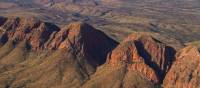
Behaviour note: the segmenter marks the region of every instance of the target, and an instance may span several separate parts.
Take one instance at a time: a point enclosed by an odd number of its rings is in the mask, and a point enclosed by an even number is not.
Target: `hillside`
[[[175,87],[180,88],[185,87],[198,88],[200,84],[198,80],[199,76],[199,71],[198,67],[200,62],[198,60],[200,53],[197,47],[191,45],[177,51],[175,48],[164,43],[149,34],[141,32],[134,33],[130,35],[121,42],[119,43],[105,34],[105,33],[84,22],[73,22],[61,27],[54,24],[32,17],[0,17],[0,45],[0,87],[3,88],[158,88],[156,87],[171,88]]]

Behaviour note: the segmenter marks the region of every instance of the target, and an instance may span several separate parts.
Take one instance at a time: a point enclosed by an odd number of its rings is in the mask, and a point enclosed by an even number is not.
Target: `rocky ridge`
[[[141,34],[132,34],[119,45],[116,49],[112,51],[112,53],[108,59],[109,59],[109,61],[108,63],[113,65],[114,66],[116,65],[120,62],[125,62],[127,65],[129,70],[137,71],[141,73],[146,75],[149,80],[154,82],[157,83],[161,82],[163,80],[164,76],[169,69],[174,59],[174,55],[176,51],[171,47],[168,46],[149,36],[148,36]]]
[[[198,48],[190,46],[187,47],[177,53],[173,48],[148,35],[141,33],[134,33],[126,38],[125,40],[119,43],[112,39],[102,32],[83,22],[74,22],[62,27],[59,27],[51,23],[42,21],[38,19],[30,17],[31,18],[17,17],[0,17],[0,45],[1,43],[0,52],[0,87],[5,88],[21,88],[25,87],[34,88],[67,88],[139,88],[151,88],[160,87],[169,88],[178,87],[176,88],[189,87],[194,88],[199,87],[198,75],[199,71],[199,53]]]
[[[10,17],[12,18],[1,18],[6,20],[1,22],[1,43],[2,47],[1,57],[1,64],[0,68],[2,72],[0,82],[1,87],[8,87],[6,86],[15,87],[43,87],[58,86],[57,81],[62,79],[56,79],[59,78],[66,78],[64,83],[70,85],[64,85],[64,87],[75,86],[80,86],[83,82],[87,80],[89,75],[90,75],[95,71],[96,67],[104,63],[105,62],[107,53],[114,48],[117,44],[117,42],[108,37],[102,32],[85,23],[79,22],[75,22],[68,25],[62,28],[60,28],[53,24],[32,18]],[[70,80],[77,80],[74,85],[70,84]],[[11,82],[11,80],[6,80],[9,78],[14,78],[18,79]],[[42,76],[45,73],[49,74],[49,78],[45,76]],[[46,80],[41,82],[43,83],[37,84],[39,80]],[[50,77],[56,77],[55,81],[54,79]],[[70,78],[68,76],[71,71]],[[37,80],[36,84],[34,80]],[[53,80],[51,82],[47,80]],[[62,87],[62,84],[58,85]],[[48,85],[51,83],[53,85]],[[30,69],[26,69],[30,67]],[[43,77],[40,79],[41,76]]]
[[[91,86],[100,86],[99,88],[113,88],[111,87],[118,88],[135,88],[139,87],[150,88],[154,88],[157,84],[161,84],[166,74],[170,68],[174,59],[175,50],[173,48],[166,45],[153,38],[150,36],[139,33],[134,33],[127,38],[123,41],[112,51],[108,55],[106,64],[98,69],[97,70],[97,71],[91,78],[84,86],[84,88],[94,88]]]

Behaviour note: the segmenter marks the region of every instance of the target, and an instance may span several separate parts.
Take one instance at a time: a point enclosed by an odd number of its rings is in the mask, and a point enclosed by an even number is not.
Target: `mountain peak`
[[[58,33],[55,34],[55,37],[49,45],[48,47],[49,47],[52,49],[57,49],[55,48],[62,49],[75,49],[77,53],[77,51],[86,52],[96,58],[99,58],[99,62],[102,63],[106,62],[101,60],[101,59],[105,57],[106,57],[106,53],[107,53],[114,48],[117,44],[117,42],[108,37],[102,32],[101,31],[94,28],[88,24],[87,23],[79,22],[74,22],[62,28],[61,29]]]
[[[169,69],[171,65],[174,58],[175,50],[172,48],[163,44],[150,36],[141,34],[132,34],[120,44],[117,48],[113,50],[111,55],[108,57],[109,61],[108,61],[111,65],[115,66],[119,63],[126,63],[129,68],[129,70],[134,70],[142,73],[151,81],[155,83],[158,83],[163,81],[161,80],[165,77],[164,76]]]
[[[19,86],[25,81],[29,80],[30,77],[32,80],[28,82],[33,82],[31,76],[26,74],[34,74],[33,80],[37,79],[37,83],[35,80],[36,85],[30,85],[32,87],[50,87],[50,85],[45,85],[46,83],[56,85],[54,78],[55,77],[57,81],[63,81],[62,85],[68,87],[66,84],[72,85],[70,80],[77,80],[74,85],[81,86],[84,82],[88,80],[90,75],[95,72],[97,66],[104,64],[106,60],[107,55],[112,49],[116,47],[118,43],[99,30],[94,28],[87,23],[79,22],[71,23],[61,28],[51,23],[40,21],[36,21],[30,22],[22,18],[8,18],[1,27],[2,33],[0,38],[2,43],[0,55],[1,60],[0,61],[2,71],[7,71],[15,69],[19,69],[29,67],[29,66],[34,68],[27,69],[21,72],[17,76],[15,81],[12,85],[8,84],[9,85]],[[41,81],[42,81],[41,86],[36,84]],[[40,77],[44,74],[49,74],[42,77]],[[7,86],[7,84],[2,84],[2,86]],[[10,68],[11,64],[14,68]],[[29,83],[25,84],[29,85]]]
[[[96,61],[94,62],[90,62],[96,65],[99,65],[104,63],[108,52],[117,45],[117,42],[110,38],[102,32],[101,31],[94,28],[88,24],[83,22],[74,22],[70,23],[62,28],[50,23],[41,21],[34,18],[18,17],[11,17],[6,20],[1,27],[3,32],[2,33],[2,38],[1,36],[2,44],[4,44],[9,40],[15,41],[15,45],[24,40],[27,40],[31,50],[40,50],[45,49],[54,50],[65,49],[70,50],[76,53],[81,53],[84,55],[91,55],[91,57],[96,58],[97,61],[93,60],[90,61]]]

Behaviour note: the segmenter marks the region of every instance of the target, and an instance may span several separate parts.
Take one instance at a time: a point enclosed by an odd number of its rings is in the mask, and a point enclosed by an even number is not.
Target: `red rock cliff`
[[[173,64],[171,68],[167,74],[165,79],[164,80],[164,87],[167,88],[199,88],[200,86],[200,53],[197,48],[192,46],[189,46],[185,48],[178,52],[176,56],[176,60]]]
[[[129,70],[135,71],[140,73],[144,75],[149,80],[155,83],[160,83],[164,77],[164,76],[169,69],[173,60],[173,57],[175,52],[172,48],[165,45],[161,43],[153,38],[152,37],[141,34],[132,34],[126,39],[122,42],[120,44],[117,48],[112,51],[108,58],[108,63],[112,65],[114,67],[118,65],[120,63],[126,63],[128,67]]]
[[[5,44],[8,40],[12,40],[14,44],[18,44],[20,42],[24,40],[28,41],[29,46],[32,51],[39,50],[47,49],[50,50],[56,50],[67,49],[73,51],[75,54],[80,53],[90,59],[89,61],[96,66],[104,63],[108,52],[112,50],[117,44],[117,42],[116,42],[107,36],[102,32],[85,23],[79,22],[70,23],[70,24],[63,27],[64,28],[59,28],[59,27],[53,24],[46,22],[44,22],[35,18],[29,17],[31,18],[18,17],[14,17],[6,18],[2,17],[0,22],[1,40],[1,45]]]

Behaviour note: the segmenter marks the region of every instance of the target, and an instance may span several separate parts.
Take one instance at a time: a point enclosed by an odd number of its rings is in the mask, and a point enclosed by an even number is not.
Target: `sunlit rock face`
[[[87,54],[92,56],[94,58],[99,58],[97,59],[98,61],[96,62],[103,64],[105,61],[105,57],[106,57],[108,52],[112,50],[117,44],[118,43],[108,37],[102,32],[93,28],[93,27],[85,23],[79,22],[74,22],[76,23],[72,23],[62,28],[59,32],[54,35],[55,36],[51,41],[47,46],[45,46],[51,49],[63,49],[67,48],[68,49],[73,48],[77,50],[77,52],[87,52]],[[104,57],[104,61],[103,59]]]
[[[43,46],[50,37],[51,34],[60,30],[59,29],[56,25],[47,22],[43,22],[37,19],[30,17],[31,18],[26,18],[20,17],[22,18],[16,17],[12,17],[10,18],[6,18],[6,20],[1,26],[2,36],[1,40],[5,40],[0,43],[6,43],[6,41],[11,40],[12,40],[16,43],[21,42],[19,41],[25,40],[29,41],[29,43],[32,49],[35,50],[45,47]]]
[[[0,28],[1,34],[0,40],[1,44],[0,51],[0,87],[4,88],[9,87],[29,87],[33,88],[37,87],[42,88],[54,87],[61,88],[68,88],[75,87],[80,88],[85,81],[89,80],[90,75],[94,73],[97,67],[98,66],[104,64],[106,60],[107,54],[109,52],[118,44],[117,42],[107,36],[102,32],[85,23],[79,22],[74,22],[61,28],[51,23],[45,22],[34,18],[13,17],[9,18],[1,18],[0,24],[1,24]],[[14,78],[14,80],[9,80],[9,78]]]
[[[54,24],[37,19],[33,17],[0,17],[0,88],[20,88],[22,87],[35,88],[87,88],[150,88],[161,87],[161,85],[165,88],[197,88],[199,87],[200,55],[198,48],[193,46],[189,46],[177,52],[172,48],[145,33],[134,33],[129,36],[119,43],[109,37],[104,33],[88,24],[83,22],[73,22],[61,27]]]
[[[108,37],[102,32],[85,23],[79,22],[70,23],[70,24],[65,26],[62,28],[60,28],[53,24],[41,21],[32,17],[30,18],[17,17],[5,18],[1,17],[2,21],[1,30],[2,32],[1,43],[4,44],[8,41],[11,40],[16,44],[24,40],[26,40],[31,50],[41,50],[45,49],[54,50],[67,49],[71,49],[75,51],[75,52],[86,53],[86,56],[91,55],[91,58],[99,58],[97,59],[98,61],[94,63],[97,64],[102,64],[105,62],[105,56],[106,58],[108,52],[114,48],[117,44],[118,43]]]
[[[167,74],[164,80],[164,87],[167,88],[196,88],[200,87],[200,72],[200,53],[196,47],[192,46],[188,46],[177,53],[176,59],[171,68]]]
[[[142,33],[134,33],[127,37],[124,41],[123,41],[112,51],[108,54],[106,63],[98,68],[94,74],[95,75],[92,75],[90,80],[86,82],[83,86],[83,88],[95,88],[93,87],[102,88],[152,88],[159,87],[163,80],[165,76],[165,75],[170,68],[174,59],[175,50],[171,47],[167,46],[166,45],[151,37],[152,36],[145,35]]]
[[[114,67],[118,65],[120,63],[126,63],[129,70],[139,72],[145,76],[149,80],[155,83],[160,83],[164,77],[166,73],[169,69],[173,61],[174,57],[173,57],[175,53],[174,49],[170,47],[165,45],[160,42],[149,36],[144,35],[140,34],[135,34],[131,35],[126,39],[122,42],[120,44],[116,49],[112,51],[108,58],[108,63],[112,65]]]

